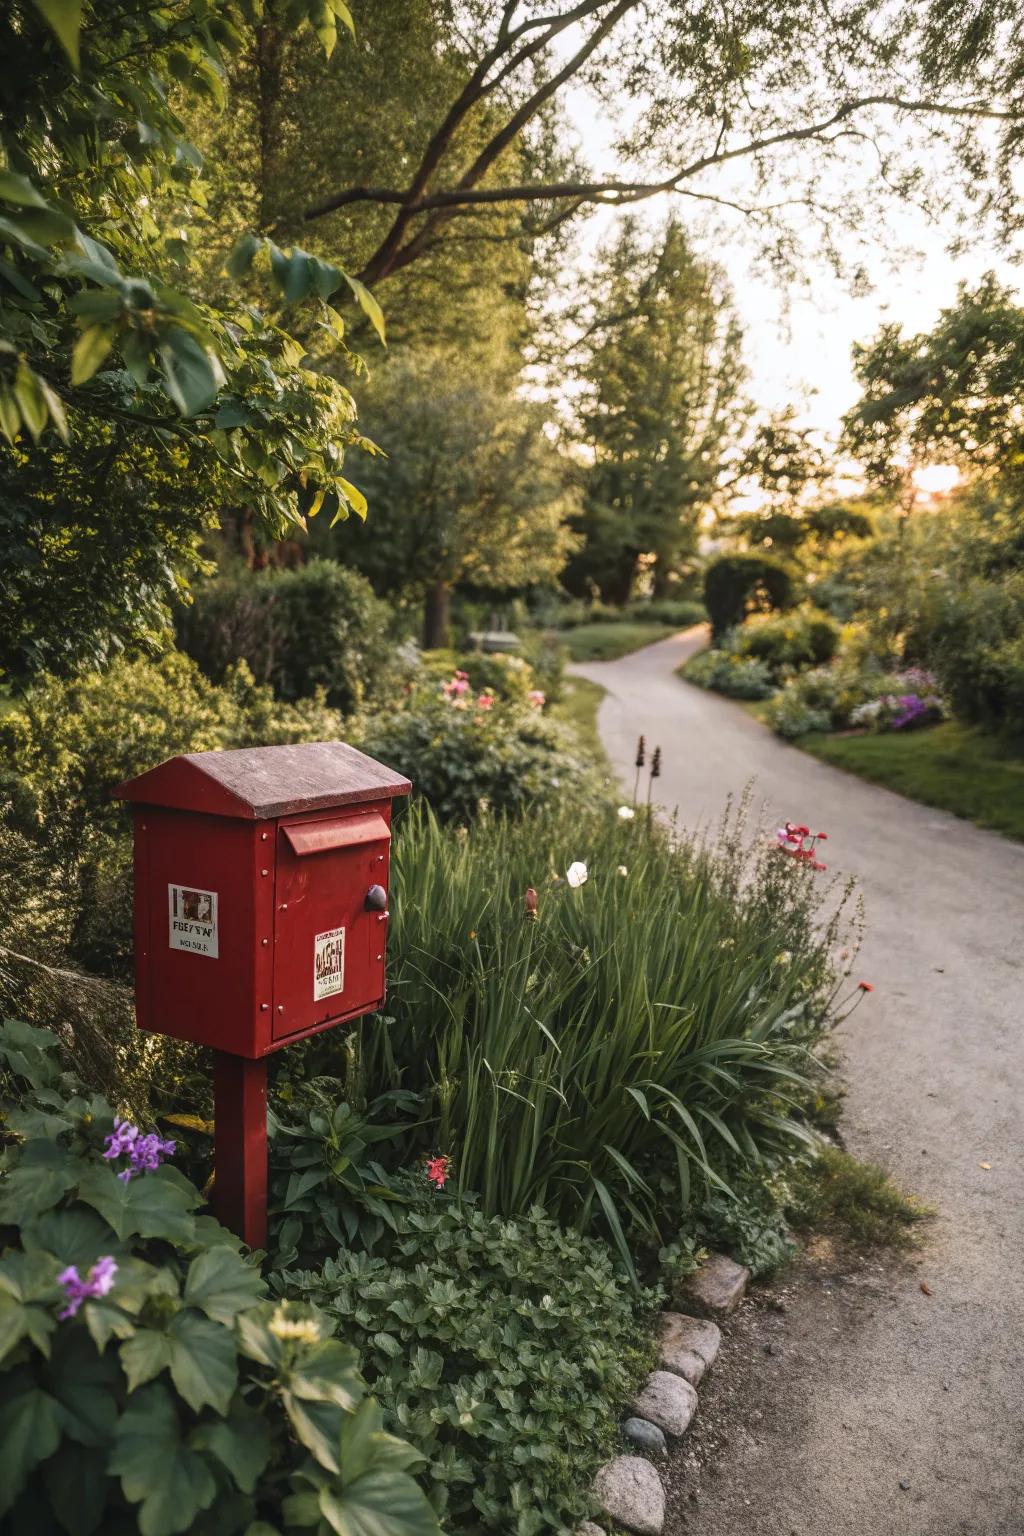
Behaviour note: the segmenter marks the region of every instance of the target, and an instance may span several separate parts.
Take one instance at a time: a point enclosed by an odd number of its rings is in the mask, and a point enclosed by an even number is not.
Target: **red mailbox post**
[[[409,793],[410,781],[344,743],[330,742],[192,754],[174,758],[117,788],[116,795],[135,804],[135,955],[137,1016],[139,1027],[211,1046],[215,1053],[215,1205],[220,1219],[256,1248],[265,1245],[267,1213],[266,1118],[266,1056],[287,1044],[379,1008],[384,998],[392,798]]]

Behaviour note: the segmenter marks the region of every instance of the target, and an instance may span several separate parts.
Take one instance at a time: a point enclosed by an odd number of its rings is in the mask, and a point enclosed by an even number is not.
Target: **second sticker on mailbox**
[[[314,961],[313,992],[314,1000],[319,1001],[342,992],[344,984],[345,942],[345,927],[341,927],[316,935],[314,943]]]

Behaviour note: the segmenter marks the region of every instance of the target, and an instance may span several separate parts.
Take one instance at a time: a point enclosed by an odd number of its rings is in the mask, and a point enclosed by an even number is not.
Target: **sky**
[[[834,439],[842,417],[859,396],[850,358],[853,342],[870,340],[882,324],[895,320],[912,333],[930,328],[943,308],[955,302],[958,282],[973,282],[992,269],[1024,299],[1023,275],[993,246],[976,239],[969,253],[953,258],[946,252],[955,229],[931,222],[923,212],[906,205],[879,232],[876,250],[866,261],[870,291],[855,297],[823,264],[810,267],[803,281],[783,290],[773,278],[753,270],[751,245],[742,236],[742,218],[735,215],[735,240],[716,238],[709,251],[727,272],[745,334],[745,356],[750,375],[747,388],[755,404],[767,412],[793,405],[800,423]],[[576,87],[564,96],[567,120],[588,163],[602,175],[628,174],[629,168],[616,161],[612,145],[612,128],[584,89]],[[584,266],[597,246],[609,237],[622,211],[598,206],[581,226],[576,259]],[[658,225],[674,211],[689,228],[687,199],[663,195],[637,205],[632,212]]]

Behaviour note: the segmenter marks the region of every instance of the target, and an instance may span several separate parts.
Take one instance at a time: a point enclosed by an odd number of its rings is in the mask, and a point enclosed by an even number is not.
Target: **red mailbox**
[[[391,808],[392,797],[409,793],[409,781],[344,743],[333,741],[178,756],[117,788],[117,796],[135,803],[135,940],[137,1017],[140,1027],[208,1045],[216,1051],[216,1202],[221,1218],[255,1246],[263,1245],[266,1230],[265,1055],[301,1038],[378,1008],[384,999]]]

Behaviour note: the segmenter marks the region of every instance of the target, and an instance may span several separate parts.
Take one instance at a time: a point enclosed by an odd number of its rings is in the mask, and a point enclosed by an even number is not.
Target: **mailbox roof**
[[[411,788],[409,780],[347,744],[335,741],[272,746],[180,755],[115,788],[114,797],[136,802],[249,820],[273,818],[308,810],[324,809],[407,794]]]

